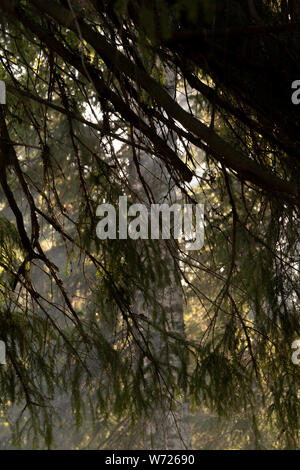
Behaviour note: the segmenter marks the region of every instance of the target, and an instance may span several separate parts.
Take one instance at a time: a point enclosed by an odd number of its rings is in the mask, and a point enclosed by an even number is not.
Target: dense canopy
[[[299,313],[300,107],[291,100],[300,78],[300,5],[299,1],[227,0],[53,0],[0,0],[0,79],[6,84],[6,104],[0,105],[0,339],[6,343],[7,365],[0,368],[0,391],[4,420],[11,423],[15,445],[44,447],[59,446],[61,424],[76,422],[78,433],[68,447],[155,447],[156,409],[177,436],[166,438],[166,447],[187,447],[290,448],[299,446],[299,397],[300,367],[291,361],[293,341],[300,337]],[[116,205],[124,193],[130,202],[153,203],[176,200],[205,205],[205,239],[203,249],[189,251],[182,240],[98,239],[96,209],[101,202]],[[218,445],[213,442],[205,423],[212,424],[216,416],[224,419]],[[115,435],[124,440],[117,445]]]

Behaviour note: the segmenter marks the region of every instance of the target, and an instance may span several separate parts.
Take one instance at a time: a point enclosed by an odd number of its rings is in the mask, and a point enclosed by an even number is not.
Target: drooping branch
[[[108,43],[104,36],[97,33],[81,20],[80,22],[80,28],[82,36],[114,70],[129,77],[137,83],[137,85],[145,89],[168,114],[190,132],[194,135],[203,140],[208,146],[209,152],[219,161],[223,163],[228,167],[236,171],[241,178],[248,180],[265,190],[269,192],[281,193],[283,197],[299,205],[300,203],[300,197],[298,188],[289,182],[283,180],[257,164],[243,153],[236,150],[216,133],[186,111],[170,96],[164,88],[143,70],[131,61],[123,54]],[[75,20],[73,13],[68,10],[61,7],[53,2],[50,3],[43,0],[30,0],[40,11],[48,14],[58,23],[71,29],[76,33],[77,32]]]
[[[86,76],[88,80],[92,80],[92,83],[99,97],[103,96],[111,102],[117,112],[119,112],[124,119],[132,124],[137,129],[143,133],[153,144],[158,156],[164,160],[166,165],[175,171],[179,179],[186,181],[191,181],[193,174],[189,168],[184,164],[177,155],[154,130],[133,111],[105,82],[100,76],[98,70],[87,62],[83,63],[81,56],[71,52],[52,35],[49,31],[35,23],[33,19],[28,17],[26,12],[14,10],[13,12],[21,22],[42,40],[47,47],[58,54],[67,62],[78,70],[82,75]],[[8,12],[12,12],[10,7]]]
[[[207,145],[208,153],[225,166],[235,171],[240,179],[247,180],[267,192],[280,194],[282,198],[297,205],[300,205],[300,200],[298,187],[289,181],[285,181],[267,169],[258,164],[242,152],[235,149],[212,129],[208,127],[181,107],[167,92],[162,85],[155,80],[143,69],[134,63],[119,50],[108,42],[103,35],[97,32],[82,20],[74,17],[73,12],[61,6],[55,2],[50,3],[43,0],[30,0],[38,10],[40,15],[48,14],[54,21],[78,34],[76,22],[80,25],[80,33],[83,39],[94,48],[101,58],[105,61],[117,78],[121,74],[129,78],[139,87],[145,90],[166,114],[179,123],[194,137],[198,138]],[[26,27],[32,30],[48,48],[55,52],[89,79],[93,81],[99,95],[103,94],[119,113],[147,137],[154,145],[159,156],[164,159],[166,165],[172,168],[186,181],[190,181],[192,176],[191,172],[186,166],[161,138],[114,92],[107,86],[97,70],[87,62],[83,63],[82,58],[66,49],[52,34],[34,22],[33,18],[29,18],[26,12],[13,6],[5,0],[1,0],[0,6],[13,15]]]

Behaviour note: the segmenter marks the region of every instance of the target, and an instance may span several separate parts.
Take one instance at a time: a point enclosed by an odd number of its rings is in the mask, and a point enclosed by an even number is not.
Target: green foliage
[[[30,257],[23,245],[10,205],[1,189],[0,240],[0,337],[7,345],[7,366],[0,366],[0,392],[1,400],[0,445],[33,448],[74,447],[142,446],[146,422],[158,410],[173,410],[184,396],[192,406],[193,447],[254,448],[299,448],[299,369],[291,361],[291,344],[299,335],[299,209],[281,196],[258,189],[243,176],[227,168],[208,147],[199,165],[193,158],[205,144],[186,129],[186,133],[164,109],[164,103],[114,66],[75,31],[58,24],[27,2],[18,2],[19,10],[31,18],[66,50],[81,60],[69,63],[62,54],[6,12],[1,19],[0,52],[1,63],[0,76],[9,86],[6,124],[17,154],[24,182],[14,168],[7,168],[7,182],[21,211],[27,232],[37,257]],[[274,73],[279,68],[280,52],[289,45],[288,36],[274,42],[274,36],[234,39],[218,37],[207,47],[202,33],[250,26],[248,2],[177,1],[140,2],[136,12],[136,2],[116,1],[108,8],[91,14],[86,5],[77,11],[93,33],[103,35],[116,51],[120,50],[161,86],[167,85],[164,66],[167,62],[176,72],[178,96],[184,94],[190,115],[214,129],[235,150],[246,153],[260,168],[289,182],[300,180],[293,137],[298,129],[297,120],[292,130],[274,104],[272,91],[258,92]],[[159,152],[133,119],[125,119],[107,92],[113,91],[127,109],[168,141],[163,126],[177,133],[177,153],[195,170],[193,186],[183,188],[189,201],[205,201],[205,244],[201,252],[187,252],[182,244],[135,240],[99,240],[96,236],[96,207],[105,201],[117,207],[119,195],[127,194],[131,204],[137,197],[131,180],[133,163],[143,151],[152,156]],[[278,2],[255,2],[263,26],[283,21],[286,15]],[[187,85],[191,75],[209,85],[213,100]],[[171,40],[183,34],[199,33],[200,41],[179,46]],[[180,313],[182,289],[185,300],[185,329],[169,320]],[[99,93],[95,85],[98,77],[107,85],[106,92]],[[39,225],[38,241],[34,239],[34,211]],[[6,440],[8,422],[11,426],[12,440]],[[260,73],[265,60],[268,64],[266,75]],[[280,90],[280,80],[274,80],[274,90]]]

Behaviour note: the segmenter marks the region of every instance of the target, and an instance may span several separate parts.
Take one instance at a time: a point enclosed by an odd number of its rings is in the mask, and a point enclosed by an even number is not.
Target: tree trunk
[[[180,366],[180,360],[177,355],[169,352],[168,343],[173,340],[162,334],[161,329],[155,329],[153,323],[169,332],[175,333],[184,338],[183,300],[181,284],[175,269],[174,259],[170,251],[170,245],[163,240],[155,240],[151,243],[156,243],[161,257],[160,262],[168,272],[169,282],[165,286],[155,285],[156,300],[159,307],[156,313],[152,305],[146,304],[142,291],[137,292],[136,298],[133,308],[134,312],[145,317],[149,320],[149,325],[146,331],[147,342],[154,357],[159,361],[164,361],[175,369]],[[143,447],[149,449],[177,450],[190,448],[189,425],[188,421],[189,415],[189,405],[182,396],[173,401],[172,409],[170,409],[170,402],[166,397],[162,399],[162,404],[158,408],[157,404],[153,407],[151,419],[144,419],[146,429]],[[176,192],[173,179],[160,160],[140,151],[135,157],[136,162],[131,162],[130,182],[135,195],[139,202],[145,204],[150,209],[150,199],[152,203],[173,205],[176,200]],[[175,93],[175,73],[167,69],[166,74],[166,81],[170,94]],[[139,240],[141,255],[148,240]],[[167,138],[169,146],[173,143],[173,136],[168,133]],[[167,131],[157,129],[158,133],[167,133]],[[174,382],[177,383],[176,370],[174,376]],[[158,262],[152,256],[152,263]],[[145,323],[141,322],[140,326],[145,328]]]

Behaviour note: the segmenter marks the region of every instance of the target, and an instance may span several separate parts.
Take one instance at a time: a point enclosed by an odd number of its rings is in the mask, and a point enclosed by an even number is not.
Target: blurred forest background
[[[0,365],[0,449],[299,449],[299,400],[300,366],[291,362],[293,340],[300,338],[299,312],[300,108],[291,102],[293,80],[300,80],[300,1],[221,0],[0,0],[0,79],[6,84],[6,104],[0,104],[0,339],[6,343],[6,365]],[[132,203],[205,204],[205,238],[202,250],[188,250],[184,240],[98,239],[96,209],[101,202],[117,205],[122,194]]]

